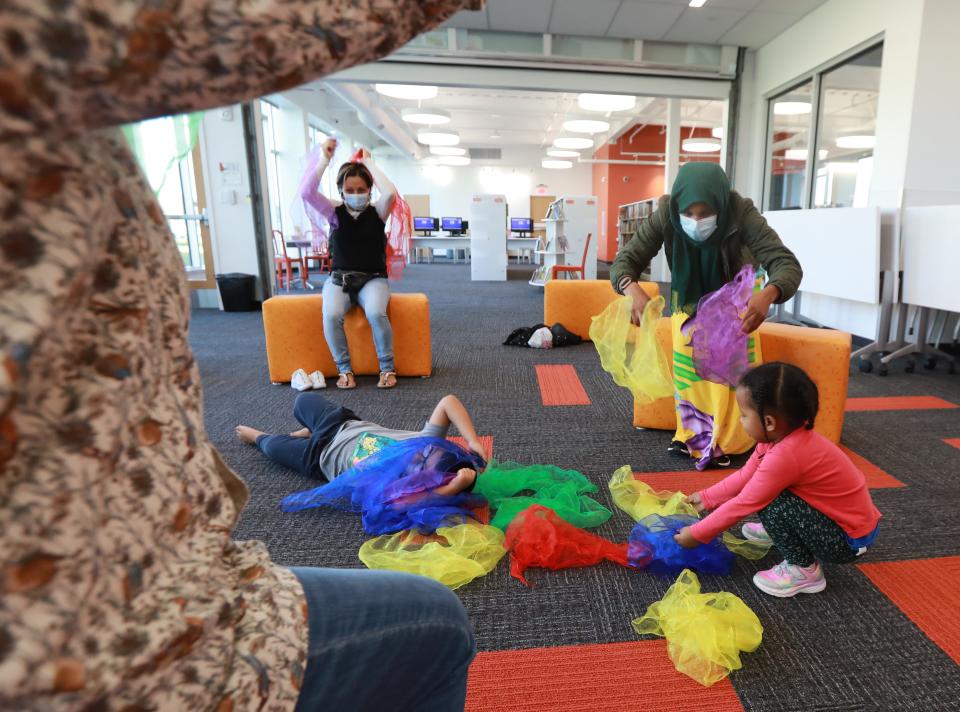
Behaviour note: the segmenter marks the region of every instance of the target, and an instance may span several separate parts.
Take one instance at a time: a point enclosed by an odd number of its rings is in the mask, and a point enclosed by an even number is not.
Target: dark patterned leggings
[[[758,514],[763,526],[775,545],[790,564],[807,567],[816,561],[832,563],[850,563],[856,559],[856,552],[849,544],[846,533],[837,523],[788,490],[784,491]]]

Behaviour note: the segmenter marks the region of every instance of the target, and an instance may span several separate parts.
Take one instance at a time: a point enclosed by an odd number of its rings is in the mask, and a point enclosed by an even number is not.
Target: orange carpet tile
[[[950,439],[945,439],[944,442],[956,448],[960,449],[960,438],[954,438]]]
[[[634,478],[642,481],[649,485],[653,490],[681,491],[687,494],[691,494],[716,484],[730,474],[736,471],[735,469],[714,469],[703,472],[693,471],[659,472],[634,472]]]
[[[481,443],[492,459],[493,456],[494,436],[490,435],[483,435],[478,436]],[[460,436],[451,436],[447,438],[450,442],[454,442],[466,448],[468,443]]]
[[[480,652],[470,668],[465,712],[741,712],[743,708],[728,678],[708,688],[677,672],[667,654],[665,640],[645,640],[632,642],[486,652]],[[745,665],[751,664],[747,655]]]
[[[855,452],[844,446],[840,445],[841,450],[843,450],[857,467],[864,473],[868,488],[873,489],[905,487],[904,484],[883,470]]]
[[[574,367],[570,364],[556,365],[539,364],[535,366],[537,376],[541,392],[543,406],[591,405],[591,401],[585,391]]]
[[[931,396],[900,396],[896,397],[869,397],[847,398],[845,410],[848,412],[873,411],[912,410],[945,409],[957,408],[957,405],[937,397]]]
[[[956,662],[960,665],[960,618],[955,613],[960,610],[960,556],[939,558],[858,564],[858,568],[869,577],[876,587],[882,592],[912,621]]]

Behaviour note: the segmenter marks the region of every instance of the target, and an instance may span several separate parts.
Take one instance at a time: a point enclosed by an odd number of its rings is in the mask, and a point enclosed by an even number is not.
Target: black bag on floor
[[[580,344],[584,340],[579,336],[569,331],[561,323],[557,323],[549,328],[552,334],[553,347],[560,347]],[[530,327],[524,327],[516,329],[512,332],[502,344],[523,347],[529,347],[529,341],[532,336],[538,329],[546,327],[546,325],[541,323]]]
[[[556,323],[550,328],[553,335],[553,343],[554,347],[568,346],[581,344],[583,341],[582,337],[569,331],[561,323]]]
[[[528,347],[529,340],[535,331],[546,326],[545,324],[538,324],[531,327],[524,327],[516,329],[512,332],[503,343],[503,345],[508,345],[524,347]]]

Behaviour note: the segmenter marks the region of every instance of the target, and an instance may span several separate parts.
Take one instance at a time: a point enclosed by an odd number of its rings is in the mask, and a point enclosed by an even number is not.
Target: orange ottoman
[[[598,315],[613,301],[619,297],[608,280],[550,280],[544,287],[544,313],[543,322],[549,326],[559,322],[568,330],[580,336],[585,340],[589,340],[589,333],[592,317]],[[640,283],[645,292],[652,297],[659,296],[659,286],[652,282]]]
[[[819,411],[816,419],[815,430],[833,442],[839,442],[842,433],[849,376],[849,362],[852,338],[848,332],[800,327],[777,323],[764,322],[759,329],[763,362],[781,361],[792,364],[804,370],[816,384],[819,394]],[[673,398],[664,398],[647,405],[634,404],[633,426],[653,429],[674,430],[677,425]],[[663,318],[658,325],[657,332],[658,339],[665,352],[672,355],[672,342],[669,318]]]
[[[318,369],[325,377],[336,377],[337,370],[323,334],[321,294],[274,296],[263,303],[263,317],[269,373],[271,382],[289,382],[293,372],[300,367],[308,373]],[[395,364],[398,376],[431,376],[432,360],[429,309],[429,301],[423,293],[392,294],[386,311],[393,327]],[[379,367],[371,330],[362,309],[355,305],[347,314],[344,325],[354,373],[358,375],[378,375]]]

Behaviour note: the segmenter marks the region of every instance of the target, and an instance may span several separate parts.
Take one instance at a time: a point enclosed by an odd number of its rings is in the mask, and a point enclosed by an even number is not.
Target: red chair
[[[318,264],[318,270],[320,274],[332,271],[332,258],[329,249],[329,244],[327,240],[322,240],[319,244],[319,249],[308,253],[305,258],[308,270],[311,261],[316,261]],[[311,240],[311,245],[316,244],[314,240],[316,232],[311,230],[305,233],[305,238]]]
[[[585,269],[590,242],[592,237],[592,233],[588,233],[581,264],[580,266],[554,265],[551,270],[551,279],[557,279],[558,273],[570,273],[574,274],[578,273],[581,280],[585,280]]]
[[[308,276],[305,257],[293,258],[288,255],[286,243],[283,235],[281,231],[274,229],[272,233],[274,249],[274,256],[276,275],[279,288],[284,288],[284,282],[281,268],[284,269],[286,276],[286,289],[289,291],[292,280],[292,267],[295,262],[297,264],[301,280],[306,283]]]

